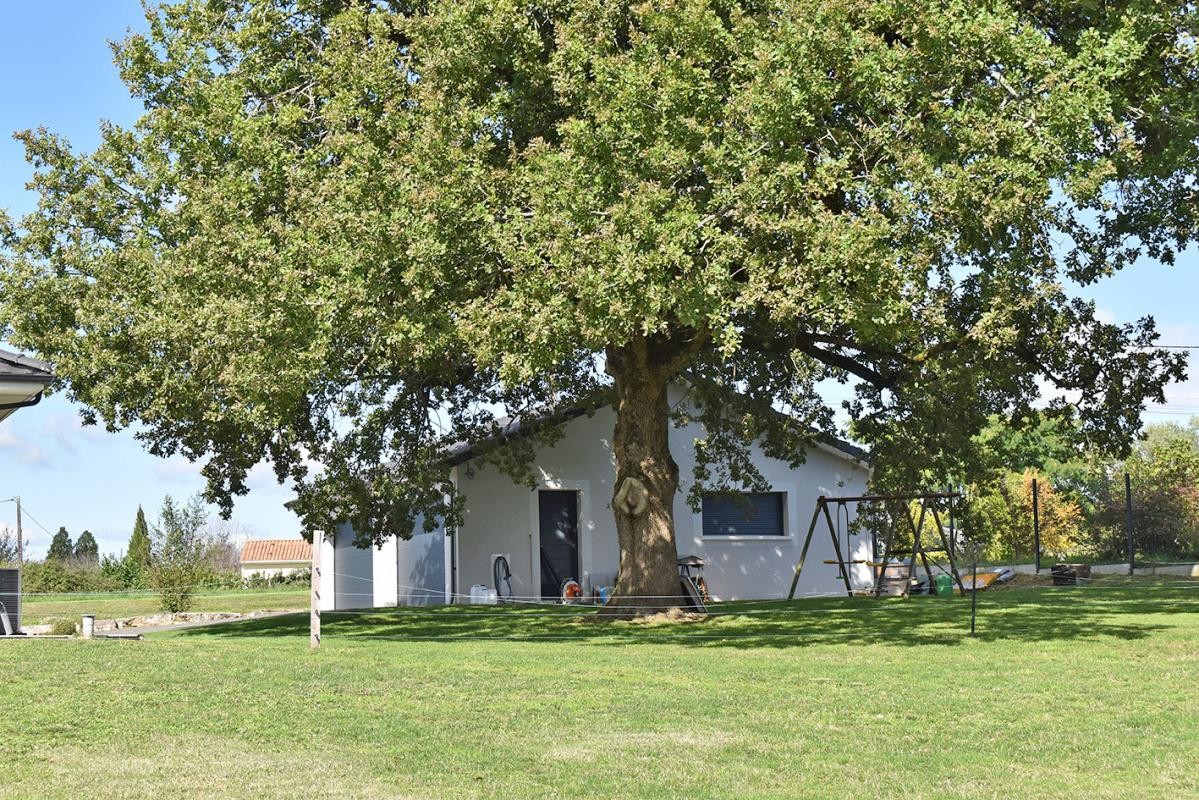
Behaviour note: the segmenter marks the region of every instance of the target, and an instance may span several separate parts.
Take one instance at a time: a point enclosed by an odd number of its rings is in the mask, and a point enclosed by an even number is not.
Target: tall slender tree
[[[68,561],[74,556],[74,547],[70,536],[65,527],[60,527],[52,538],[48,551],[47,560],[64,561]]]
[[[1109,325],[1063,287],[1097,280],[1145,255],[1168,261],[1196,235],[1199,108],[1195,3],[1175,1],[961,3],[841,0],[614,2],[244,0],[192,0],[148,9],[148,29],[115,47],[121,75],[147,111],[132,129],[106,125],[95,153],[80,153],[44,129],[19,135],[37,171],[38,210],[6,230],[11,253],[0,271],[2,333],[48,357],[91,421],[134,425],[152,453],[204,458],[209,497],[228,509],[260,459],[298,484],[299,510],[311,530],[350,520],[364,540],[410,535],[415,517],[455,519],[461,509],[441,457],[446,443],[497,433],[489,409],[548,414],[602,399],[616,404],[614,510],[622,557],[616,599],[676,594],[673,502],[682,480],[667,443],[671,416],[701,421],[707,432],[689,491],[762,485],[746,451],[752,440],[793,463],[834,416],[817,389],[822,380],[853,384],[852,434],[875,449],[878,482],[910,485],[928,473],[964,472],[975,456],[971,439],[991,415],[1025,415],[1050,386],[1050,413],[1069,418],[1099,447],[1125,449],[1145,404],[1183,374],[1183,358],[1159,349],[1152,319]],[[490,456],[517,477],[528,477],[529,445],[555,436],[553,427]],[[668,388],[684,379],[691,402],[672,408]]]
[[[88,564],[96,564],[99,560],[99,553],[98,544],[90,531],[84,530],[80,535],[73,548],[73,554],[76,560]]]
[[[139,505],[132,533],[128,544],[126,558],[132,563],[140,567],[148,567],[151,563],[151,542],[149,530],[144,513],[143,508]]]

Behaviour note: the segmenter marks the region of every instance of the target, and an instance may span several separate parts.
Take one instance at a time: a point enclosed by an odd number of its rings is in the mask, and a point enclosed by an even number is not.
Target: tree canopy
[[[197,584],[206,576],[203,561],[206,542],[203,529],[209,519],[202,498],[197,496],[182,504],[167,495],[164,499],[157,521],[152,530],[152,545],[151,578],[164,611],[175,613],[189,610]]]
[[[65,527],[60,527],[53,537],[49,546],[46,560],[64,561],[68,561],[74,556],[74,547],[70,536]]]
[[[99,560],[99,551],[98,544],[93,535],[90,531],[84,530],[74,544],[73,551],[74,558],[82,563],[97,564]]]
[[[151,562],[151,539],[143,508],[139,505],[132,533],[128,545],[126,557],[131,563],[141,567],[148,567]]]
[[[445,444],[495,433],[494,410],[522,415],[616,398],[617,489],[634,479],[654,502],[615,505],[625,573],[637,541],[662,542],[649,558],[661,574],[674,547],[669,503],[679,479],[665,443],[665,383],[685,377],[693,402],[672,412],[703,421],[699,476],[718,487],[761,480],[745,454],[750,440],[795,463],[815,430],[830,430],[834,416],[818,389],[832,381],[852,385],[852,435],[873,448],[879,483],[911,484],[923,471],[965,470],[979,455],[973,438],[991,416],[1022,416],[1048,392],[1051,415],[1069,417],[1087,442],[1117,451],[1127,448],[1145,404],[1184,373],[1183,357],[1159,349],[1152,319],[1106,324],[1067,287],[1090,283],[1147,255],[1169,262],[1196,234],[1199,12],[1191,2],[1003,2],[984,4],[841,0],[623,2],[196,0],[149,9],[147,29],[114,47],[121,75],[146,112],[131,129],[106,124],[98,150],[82,154],[45,129],[20,134],[36,172],[39,210],[5,227],[9,253],[0,271],[2,333],[54,360],[58,376],[91,417],[115,428],[136,424],[151,452],[204,458],[210,498],[228,505],[261,459],[298,484],[299,510],[314,530],[350,519],[364,536],[408,535],[418,512],[454,517],[441,455]]]

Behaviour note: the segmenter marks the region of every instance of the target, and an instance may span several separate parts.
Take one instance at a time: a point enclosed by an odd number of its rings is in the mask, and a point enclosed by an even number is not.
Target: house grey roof
[[[557,413],[532,415],[528,420],[509,416],[503,417],[496,420],[498,431],[496,435],[477,441],[459,441],[447,446],[445,450],[446,459],[445,463],[449,466],[456,466],[476,457],[487,448],[530,433],[547,425],[559,424],[589,413],[586,408],[571,408]]]
[[[530,433],[547,425],[562,424],[596,409],[571,408],[566,410],[548,414],[535,415],[523,421],[519,418],[505,417],[497,420],[498,434],[481,441],[461,441],[446,447],[446,463],[450,466],[456,466],[474,458],[490,447]],[[869,451],[821,431],[813,431],[817,445],[864,464],[870,464]]]
[[[48,384],[54,379],[51,367],[48,363],[9,351],[0,349],[0,381],[28,381],[32,383]]]

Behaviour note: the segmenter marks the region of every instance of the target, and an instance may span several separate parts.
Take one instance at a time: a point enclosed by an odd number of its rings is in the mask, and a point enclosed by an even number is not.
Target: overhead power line
[[[26,504],[22,504],[21,510],[22,516],[31,520],[49,536],[53,538],[54,534],[49,531],[45,526],[30,513]]]

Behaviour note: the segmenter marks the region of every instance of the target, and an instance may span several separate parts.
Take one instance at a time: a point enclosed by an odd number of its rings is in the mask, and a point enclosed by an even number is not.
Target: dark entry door
[[[539,517],[541,576],[542,595],[546,598],[559,598],[562,581],[568,578],[579,580],[577,492],[573,491],[547,491],[539,491]]]

